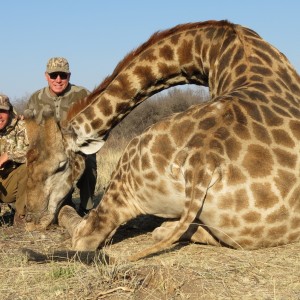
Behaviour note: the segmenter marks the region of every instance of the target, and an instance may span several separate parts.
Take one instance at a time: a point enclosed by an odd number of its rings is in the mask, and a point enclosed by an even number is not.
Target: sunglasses
[[[53,73],[48,73],[50,78],[52,79],[56,79],[59,75],[60,79],[64,80],[68,78],[69,74],[64,72],[51,72]]]

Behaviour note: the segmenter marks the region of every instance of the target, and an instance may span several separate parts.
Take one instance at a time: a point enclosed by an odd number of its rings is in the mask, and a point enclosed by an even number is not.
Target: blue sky
[[[69,61],[72,74],[71,82],[85,87],[91,90],[97,86],[107,75],[111,74],[118,62],[129,52],[148,39],[152,33],[169,28],[181,23],[225,19],[251,28],[286,55],[300,74],[300,1],[286,0],[254,0],[248,1],[226,0],[212,0],[208,1],[198,0],[147,0],[112,0],[108,1],[96,0],[54,0],[50,1],[36,0],[0,0],[1,21],[0,32],[1,45],[0,56],[0,92],[7,94],[13,101],[27,96],[46,85],[44,74],[46,63],[49,58],[55,56],[65,56]]]

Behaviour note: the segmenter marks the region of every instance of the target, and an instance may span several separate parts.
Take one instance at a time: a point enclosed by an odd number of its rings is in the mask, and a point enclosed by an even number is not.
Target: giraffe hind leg
[[[209,186],[212,181],[212,172],[205,168],[205,164],[201,164],[203,165],[198,168],[194,166],[194,172],[190,174],[186,181],[186,197],[185,206],[180,219],[176,224],[175,228],[168,233],[162,240],[151,246],[135,254],[131,255],[128,259],[131,261],[135,261],[150,255],[164,250],[170,247],[174,243],[178,241],[181,237],[188,229],[197,216],[200,211],[206,196],[207,190]]]
[[[196,243],[207,244],[209,245],[220,246],[220,243],[204,228],[203,228],[201,224],[197,223],[191,223],[187,231],[181,236],[180,241],[190,241]],[[167,236],[174,230],[176,226],[179,221],[168,221],[163,223],[160,227],[156,228],[152,233],[152,235],[153,239],[157,242],[162,240]]]

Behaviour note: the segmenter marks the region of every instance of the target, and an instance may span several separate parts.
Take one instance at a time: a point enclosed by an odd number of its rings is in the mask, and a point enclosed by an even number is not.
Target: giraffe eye
[[[67,166],[68,160],[63,161],[59,162],[58,168],[55,170],[55,173],[57,173],[65,170]]]

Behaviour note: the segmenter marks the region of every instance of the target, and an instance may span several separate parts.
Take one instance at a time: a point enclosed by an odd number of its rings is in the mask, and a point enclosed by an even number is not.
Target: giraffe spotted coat
[[[130,258],[134,260],[165,249],[180,239],[182,235],[188,232],[192,223],[199,223],[189,237],[194,241],[216,245],[222,244],[235,248],[252,249],[274,246],[299,241],[300,237],[300,154],[300,78],[285,56],[251,29],[224,21],[209,21],[181,25],[155,34],[146,42],[125,57],[117,66],[112,75],[108,77],[86,98],[80,101],[69,110],[66,122],[62,126],[63,138],[68,149],[89,151],[89,147],[100,147],[108,132],[137,105],[155,93],[172,86],[188,83],[209,86],[211,101],[170,117],[154,125],[140,136],[132,140],[123,154],[113,175],[109,186],[99,206],[82,220],[71,207],[63,207],[59,215],[60,224],[66,227],[72,236],[72,247],[77,250],[95,250],[123,223],[141,214],[150,214],[175,220],[154,231],[160,241]],[[37,215],[38,207],[32,209],[29,204],[27,216]],[[41,212],[36,222],[43,217]]]

